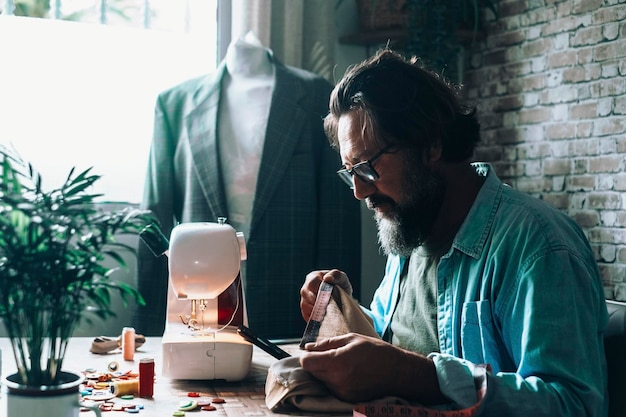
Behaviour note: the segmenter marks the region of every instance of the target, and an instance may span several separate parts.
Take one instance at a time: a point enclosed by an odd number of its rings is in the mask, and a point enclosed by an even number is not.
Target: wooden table
[[[132,370],[137,372],[140,358],[155,358],[156,378],[154,388],[154,397],[150,399],[136,398],[132,400],[113,399],[117,403],[136,403],[145,406],[137,415],[147,417],[171,416],[177,410],[179,401],[188,399],[187,392],[199,392],[204,400],[220,397],[227,401],[223,404],[218,404],[215,411],[188,411],[186,415],[204,415],[217,417],[228,416],[252,416],[281,415],[270,412],[265,405],[264,386],[268,368],[276,359],[254,346],[251,368],[248,376],[243,381],[230,383],[222,381],[180,381],[167,379],[160,376],[161,338],[147,338],[146,343],[137,350],[133,361],[123,361],[121,350],[116,350],[104,355],[93,354],[89,351],[93,338],[80,337],[71,339],[63,368],[72,371],[83,371],[89,369],[105,372],[112,361],[118,362],[122,371]],[[17,371],[8,338],[0,338],[0,347],[2,351],[2,378]],[[6,414],[6,387],[3,386],[0,396],[0,415]],[[281,346],[284,350],[297,355],[298,348],[297,343]],[[110,417],[127,415],[121,412],[104,412],[103,417]],[[85,412],[80,415],[89,416],[94,414]],[[305,415],[296,413],[288,415]]]

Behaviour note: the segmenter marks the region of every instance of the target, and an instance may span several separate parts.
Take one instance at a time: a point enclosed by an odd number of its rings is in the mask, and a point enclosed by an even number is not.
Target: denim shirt
[[[593,253],[584,234],[572,219],[540,200],[517,191],[502,183],[488,164],[478,163],[473,165],[486,179],[464,222],[455,237],[450,251],[442,257],[438,266],[437,318],[440,352],[428,355],[434,360],[441,390],[457,409],[468,407],[477,402],[473,376],[474,365],[489,364],[492,371],[488,374],[486,395],[480,406],[479,416],[551,416],[606,416],[608,408],[607,389],[607,374],[603,343],[603,332],[608,319],[601,279]],[[406,259],[393,255],[388,258],[384,278],[376,291],[369,312],[381,337],[389,326],[397,300],[401,272]]]

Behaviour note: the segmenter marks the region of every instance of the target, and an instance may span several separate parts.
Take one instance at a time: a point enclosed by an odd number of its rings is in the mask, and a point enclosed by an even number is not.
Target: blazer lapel
[[[301,130],[306,121],[306,111],[302,108],[300,101],[305,92],[300,80],[281,63],[273,57],[275,65],[275,82],[270,109],[261,163],[259,169],[256,191],[254,201],[249,235],[253,235],[255,227],[271,200],[277,186],[283,177],[297,143],[297,138],[301,137]]]
[[[216,70],[210,80],[197,91],[193,98],[196,105],[188,114],[185,121],[187,129],[192,158],[199,183],[209,208],[215,218],[205,220],[215,222],[219,216],[228,216],[220,165],[217,134],[217,122],[220,97],[220,86],[226,65],[222,63]]]
[[[300,80],[281,63],[272,56],[276,66],[275,81],[261,162],[259,169],[256,192],[254,200],[249,234],[252,235],[256,224],[262,216],[286,170],[303,127],[306,123],[307,111],[299,104],[305,93]],[[186,116],[186,123],[193,162],[199,183],[209,208],[215,218],[208,221],[216,221],[218,216],[228,216],[226,200],[219,159],[217,119],[219,107],[221,82],[226,67],[223,61],[216,70],[213,77],[194,96],[195,107]]]

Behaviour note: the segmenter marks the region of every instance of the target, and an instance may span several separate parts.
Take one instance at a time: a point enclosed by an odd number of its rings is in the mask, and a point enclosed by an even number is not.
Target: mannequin
[[[230,76],[237,78],[266,80],[274,75],[274,68],[271,59],[271,52],[264,47],[251,30],[250,32],[232,42],[228,47],[225,59],[226,67]]]
[[[230,43],[226,56],[214,72],[182,82],[160,93],[156,101],[154,129],[141,208],[153,210],[167,237],[176,223],[214,221],[223,216],[238,231],[243,232],[246,240],[247,259],[242,266],[249,326],[256,334],[268,338],[301,338],[306,324],[300,314],[299,291],[307,273],[315,269],[338,267],[353,277],[354,295],[358,298],[361,257],[360,232],[360,205],[334,173],[341,164],[339,154],[330,147],[323,129],[323,117],[327,114],[331,84],[317,74],[284,64],[252,34],[248,34]],[[167,267],[165,259],[156,259],[145,246],[139,245],[138,289],[148,304],[136,312],[136,331],[151,337],[163,335],[167,293]]]
[[[222,92],[218,120],[219,150],[222,166],[228,212],[228,221],[235,229],[248,235],[260,161],[262,153],[274,82],[274,67],[271,61],[271,52],[265,48],[251,31],[230,44],[225,57],[226,71],[222,79]]]

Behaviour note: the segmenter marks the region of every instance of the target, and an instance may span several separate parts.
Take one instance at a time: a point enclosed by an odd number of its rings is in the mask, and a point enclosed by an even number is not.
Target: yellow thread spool
[[[134,379],[132,380],[126,380],[118,381],[114,382],[111,386],[111,391],[115,396],[119,397],[124,395],[128,395],[139,396],[139,379]]]

